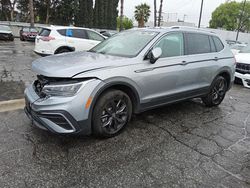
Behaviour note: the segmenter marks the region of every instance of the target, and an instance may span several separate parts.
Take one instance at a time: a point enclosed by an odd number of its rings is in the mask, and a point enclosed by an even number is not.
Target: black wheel
[[[24,41],[24,38],[22,37],[20,37],[20,41]]]
[[[203,103],[207,106],[209,107],[216,106],[220,105],[224,98],[227,91],[228,85],[227,87],[227,82],[225,78],[221,76],[217,76],[219,77],[216,77],[211,86],[210,91],[208,95],[202,98]]]
[[[128,95],[125,93],[119,90],[110,90],[101,95],[94,108],[92,120],[93,135],[100,137],[112,137],[120,133],[130,120],[132,113],[132,104],[130,99]]]
[[[66,48],[63,48],[59,50],[55,53],[57,54],[66,53],[71,51]]]

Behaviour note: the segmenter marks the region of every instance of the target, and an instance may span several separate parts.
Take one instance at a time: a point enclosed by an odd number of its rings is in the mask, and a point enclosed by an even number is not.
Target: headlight
[[[42,90],[42,93],[46,94],[48,96],[55,96],[70,97],[74,96],[79,90],[82,87],[87,84],[87,80],[86,82],[70,84],[59,84],[49,85],[45,85]]]

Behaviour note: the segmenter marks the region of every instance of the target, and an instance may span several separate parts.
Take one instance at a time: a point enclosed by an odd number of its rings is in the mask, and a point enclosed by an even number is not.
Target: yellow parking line
[[[23,109],[25,105],[25,100],[23,99],[18,99],[14,100],[4,101],[0,102],[0,112],[5,112],[12,111],[20,109]]]

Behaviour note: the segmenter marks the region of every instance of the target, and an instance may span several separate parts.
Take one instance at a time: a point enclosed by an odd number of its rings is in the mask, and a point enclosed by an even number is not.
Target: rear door
[[[185,40],[185,53],[187,56],[186,62],[188,67],[189,71],[192,71],[193,76],[195,79],[192,84],[192,88],[201,88],[206,89],[210,86],[214,76],[214,74],[218,69],[218,63],[219,59],[217,51],[212,37],[209,35],[201,33],[193,33],[189,32],[191,33],[186,33],[184,34]]]

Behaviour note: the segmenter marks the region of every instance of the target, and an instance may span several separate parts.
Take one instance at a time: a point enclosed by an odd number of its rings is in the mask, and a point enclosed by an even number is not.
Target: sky
[[[184,16],[185,15],[186,15],[185,20],[187,22],[191,22],[196,24],[197,26],[198,22],[201,4],[201,0],[163,0],[163,12],[166,13],[171,13],[172,17],[183,20]],[[153,21],[154,17],[153,19],[154,0],[124,0],[124,15],[134,20],[134,7],[137,5],[145,2],[146,3],[151,6],[151,15],[149,21]],[[204,6],[202,20],[201,26],[208,26],[209,24],[209,20],[211,19],[211,15],[212,13],[220,4],[225,2],[227,0],[204,0]],[[159,9],[160,0],[157,0],[157,9]],[[238,0],[236,1],[240,1],[242,0]]]

